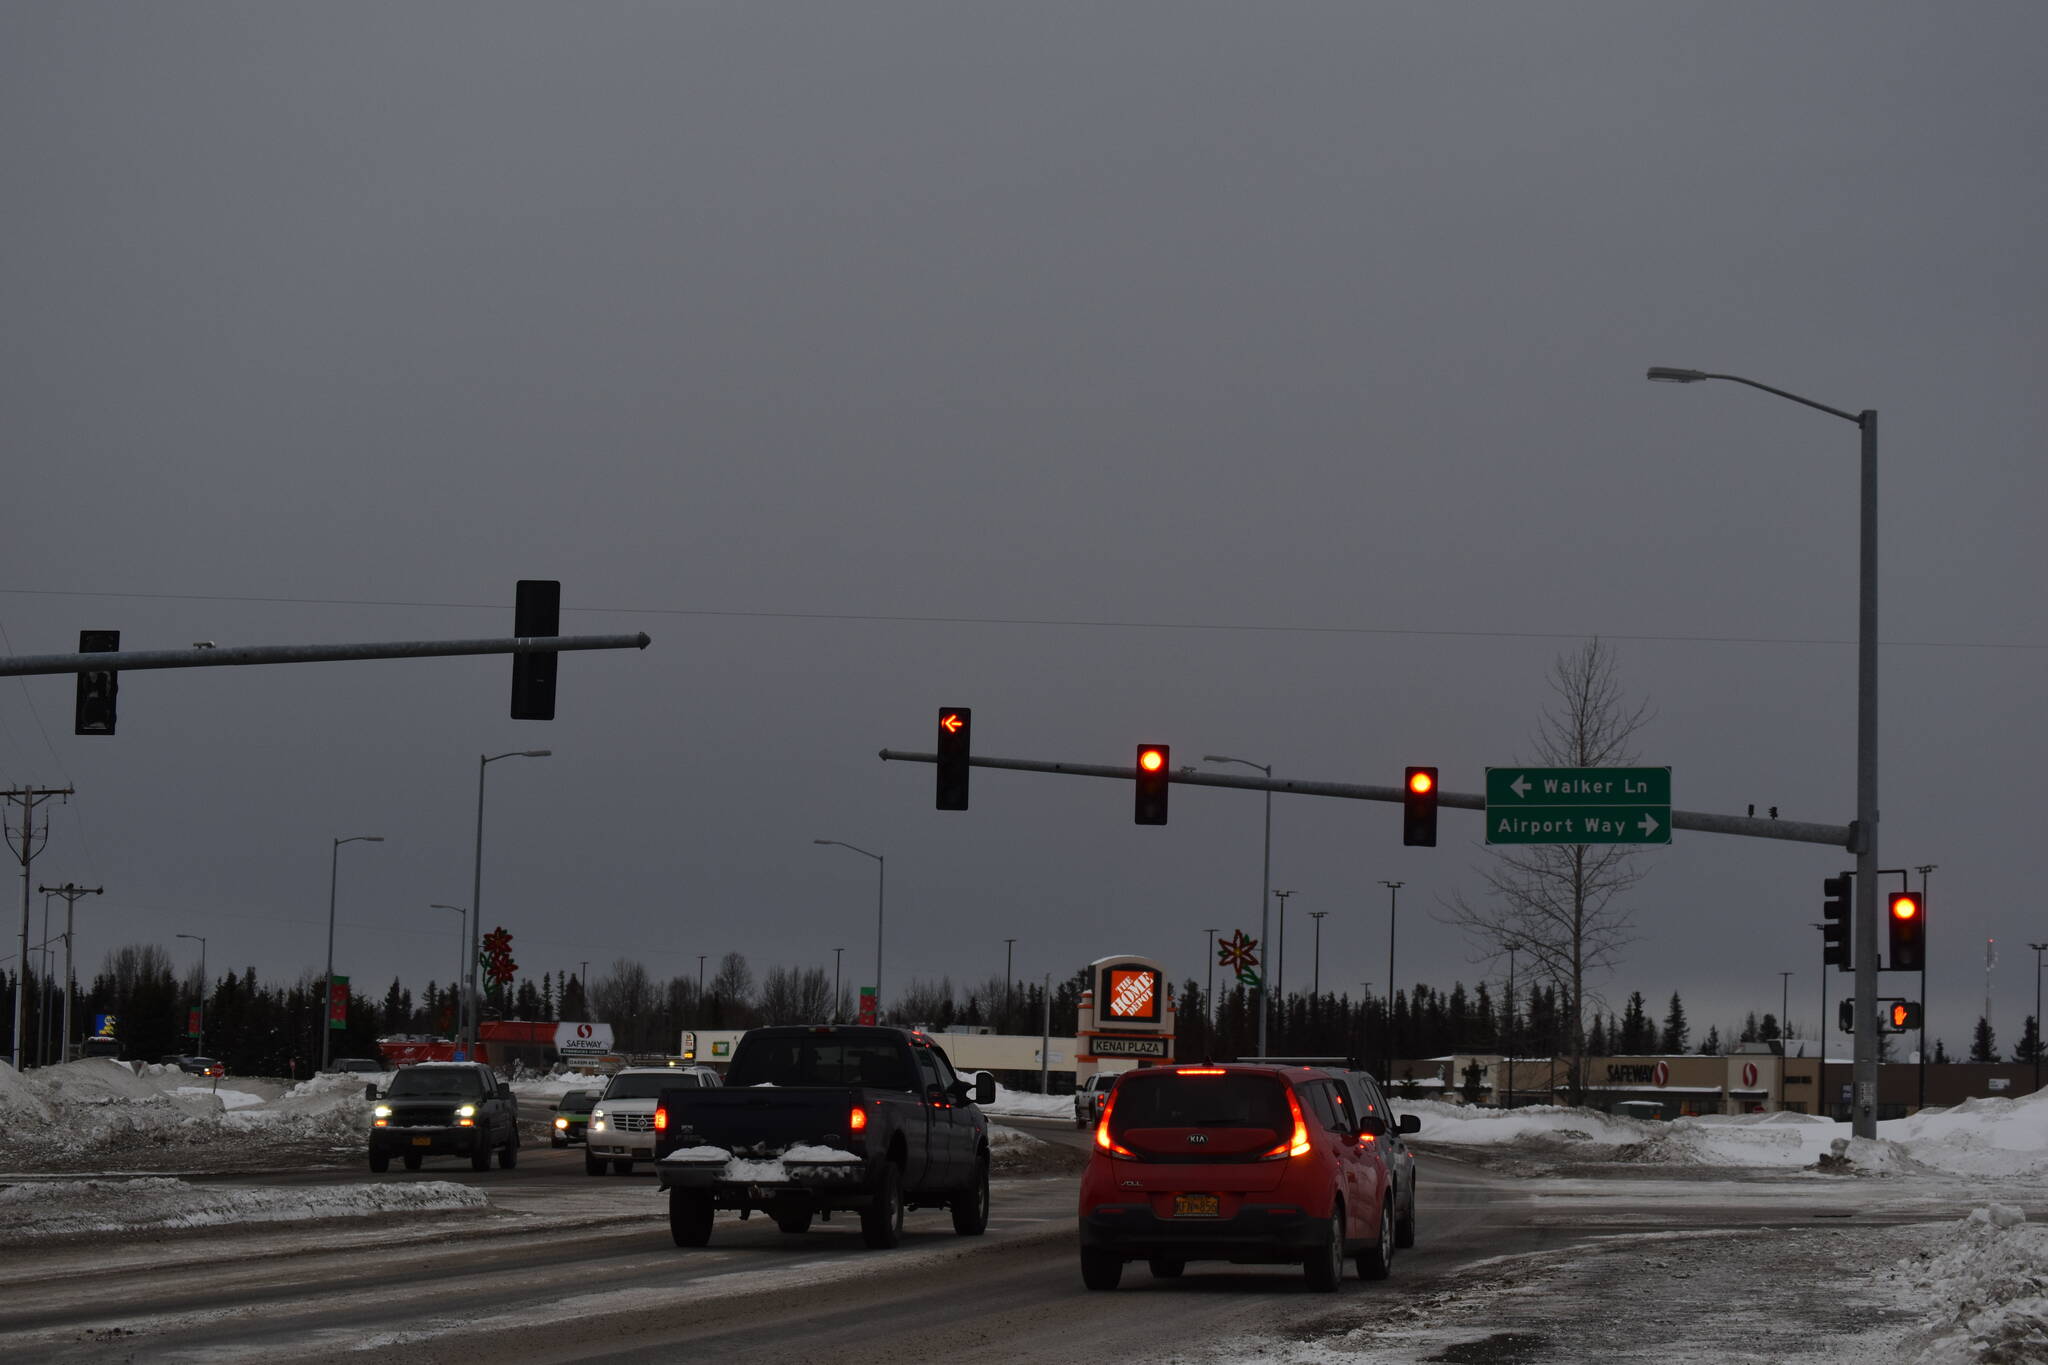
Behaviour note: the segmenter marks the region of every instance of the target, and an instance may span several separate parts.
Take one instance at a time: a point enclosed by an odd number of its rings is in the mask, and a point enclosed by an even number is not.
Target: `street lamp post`
[[[1740,383],[1854,423],[1860,431],[1859,566],[1856,809],[1852,838],[1856,862],[1855,972],[1857,1011],[1863,1016],[1852,1034],[1854,1065],[1853,1136],[1875,1138],[1878,1083],[1878,907],[1876,882],[1878,863],[1878,801],[1877,654],[1878,647],[1877,450],[1878,413],[1871,408],[1853,414],[1741,376],[1670,367],[1650,367],[1646,378],[1655,381],[1691,383],[1712,379]]]
[[[206,937],[197,935],[180,933],[174,937],[193,940],[201,943],[200,951],[198,1005],[198,1028],[196,1033],[195,1054],[205,1055],[204,1039],[207,987],[206,960]]]
[[[510,751],[490,756],[480,755],[476,827],[473,865],[472,916],[464,985],[466,1031],[463,1036],[465,1057],[476,1059],[480,1035],[481,995],[478,977],[478,964],[481,912],[481,862],[483,842],[485,775],[489,763],[512,757],[544,758],[551,756],[552,750],[539,749],[524,751]]]
[[[1259,1006],[1257,1020],[1257,1051],[1259,1056],[1267,1056],[1267,1029],[1270,995],[1267,982],[1271,979],[1275,956],[1269,936],[1268,893],[1271,889],[1270,863],[1271,843],[1271,789],[1265,792],[1264,813],[1264,834],[1261,883],[1259,893],[1261,934],[1259,940],[1266,970],[1259,973]],[[1203,761],[1211,763],[1234,763],[1260,770],[1270,781],[1272,774],[1272,766],[1227,756],[1205,755]]]
[[[1004,1024],[1007,1025],[1009,1009],[1011,1008],[1011,988],[1014,944],[1017,940],[1013,937],[1004,939],[1006,946],[1006,962],[1004,984]]]
[[[1918,1055],[1917,1076],[1917,1108],[1926,1108],[1926,1070],[1927,1066],[1926,1029],[1927,990],[1924,931],[1923,926],[1922,953],[1918,998],[1921,1004],[1921,1015],[1917,1032]],[[1929,885],[1931,871],[1938,870],[1938,864],[1918,865],[1918,870],[1922,876],[1922,926],[1932,900]]]
[[[1281,1010],[1285,1010],[1284,967],[1285,910],[1287,899],[1295,893],[1290,890],[1275,890],[1271,893],[1279,903],[1276,927],[1275,981],[1275,998]]]
[[[2043,951],[2048,949],[2048,941],[2028,944],[2037,954],[2037,980],[2033,1066],[2034,1070],[2034,1090],[2037,1094],[2041,1088],[2042,1038],[2043,1033],[2041,1020],[2042,1000],[2041,980]]]
[[[876,962],[874,988],[878,1023],[881,1016],[882,988],[883,940],[885,906],[886,866],[884,856],[839,840],[814,839],[814,844],[840,846],[875,860],[878,866],[877,931]]]
[[[1509,964],[1507,1000],[1507,1019],[1506,1040],[1507,1090],[1506,1102],[1504,1107],[1511,1110],[1514,1106],[1514,1045],[1517,1019],[1515,993],[1515,949],[1512,945],[1507,948]]]
[[[833,948],[835,954],[834,991],[832,1006],[832,1022],[836,1024],[842,1022],[840,1016],[841,1003],[843,998],[841,982],[841,969],[844,946]]]
[[[333,952],[335,927],[336,890],[338,871],[338,849],[344,844],[355,842],[383,842],[383,836],[350,836],[332,839],[330,870],[330,898],[327,939],[326,965],[319,1016],[319,1028],[321,1040],[320,1071],[326,1071],[330,1060],[332,1027],[331,1022],[333,994]]]
[[[1329,912],[1311,911],[1309,916],[1315,921],[1314,932],[1313,966],[1312,979],[1312,997],[1319,997],[1320,941],[1320,922]]]
[[[1213,991],[1216,956],[1214,944],[1217,930],[1212,927],[1203,931],[1207,937],[1207,974],[1205,990],[1205,1017],[1210,1034],[1213,1034],[1216,1015]]]
[[[1394,1025],[1393,1005],[1397,994],[1395,968],[1395,942],[1398,902],[1398,891],[1406,882],[1396,880],[1383,880],[1380,884],[1390,889],[1389,959],[1387,1009],[1387,1026],[1384,1039],[1385,1053],[1383,1060],[1383,1079],[1390,1079],[1391,1071]]]
[[[1789,977],[1795,973],[1787,969],[1777,972],[1781,977],[1781,1009],[1779,1017],[1780,1047],[1778,1110],[1783,1111],[1785,1104],[1785,1087],[1786,1073],[1791,1054],[1789,1048],[1791,1037],[1788,1018],[1789,1008]]]
[[[468,939],[467,908],[434,902],[430,907],[453,911],[462,917],[458,926],[458,973],[451,981],[451,988],[457,992],[457,1012],[455,1036],[459,1038],[463,1036],[462,971],[463,956]]]

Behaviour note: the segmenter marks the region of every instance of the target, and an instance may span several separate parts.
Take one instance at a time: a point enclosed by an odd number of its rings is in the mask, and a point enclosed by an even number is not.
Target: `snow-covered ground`
[[[1967,1217],[1894,1230],[1890,1240],[1854,1244],[1891,1260],[1859,1264],[1833,1228],[1774,1237],[1770,1258],[1806,1244],[1807,1293],[1886,1305],[1902,1324],[1885,1341],[1887,1357],[1939,1365],[1965,1361],[2048,1361],[2048,1223],[2028,1221],[2023,1208],[2048,1209],[2048,1094],[1985,1100],[1879,1124],[1876,1140],[1849,1139],[1844,1125],[1792,1114],[1648,1121],[1558,1107],[1496,1112],[1421,1100],[1398,1106],[1421,1119],[1418,1147],[1532,1174],[1531,1197],[1559,1200],[1582,1225],[1604,1191],[1657,1187],[1677,1205],[1795,1194],[1819,1206],[1897,1215],[1900,1210],[1973,1208]],[[264,1188],[177,1179],[181,1173],[246,1171],[353,1162],[363,1150],[365,1076],[331,1074],[296,1083],[240,1077],[209,1085],[173,1068],[92,1060],[19,1074],[0,1062],[0,1224],[22,1237],[486,1208],[482,1189],[442,1181]],[[1518,1296],[1558,1295],[1599,1282],[1602,1260],[1625,1256],[1639,1272],[1644,1239],[1639,1234],[1560,1260],[1546,1272],[1500,1270],[1490,1296],[1486,1269],[1442,1304],[1413,1304],[1337,1343],[1248,1347],[1259,1360],[1410,1359],[1464,1337],[1429,1335],[1476,1302],[1511,1318]],[[1757,1275],[1758,1248],[1735,1238],[1675,1233],[1651,1268],[1698,1287]],[[1072,1097],[1000,1090],[990,1116],[1071,1121]],[[1049,1150],[1037,1137],[1000,1123],[992,1126],[1000,1169],[1033,1169],[1032,1152]],[[563,1092],[593,1083],[571,1075],[515,1084],[536,1126]],[[1812,1351],[1756,1355],[1731,1348],[1722,1359],[1854,1359],[1874,1346],[1869,1336]],[[1403,1342],[1386,1348],[1374,1334],[1395,1330]]]

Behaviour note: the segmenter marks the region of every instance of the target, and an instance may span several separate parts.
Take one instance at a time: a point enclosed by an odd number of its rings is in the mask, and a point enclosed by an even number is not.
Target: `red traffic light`
[[[1164,751],[1157,748],[1148,748],[1141,750],[1138,759],[1138,763],[1140,767],[1149,772],[1159,772],[1164,766],[1166,761]]]
[[[1134,821],[1141,825],[1165,825],[1168,819],[1170,746],[1145,744],[1136,748],[1136,778],[1134,796]]]
[[[1407,782],[1408,791],[1420,795],[1433,791],[1435,786],[1435,775],[1432,770],[1424,768],[1410,769]]]
[[[1912,920],[1918,917],[1920,910],[1919,896],[1908,893],[1901,893],[1891,898],[1891,914],[1894,919],[1903,921]]]

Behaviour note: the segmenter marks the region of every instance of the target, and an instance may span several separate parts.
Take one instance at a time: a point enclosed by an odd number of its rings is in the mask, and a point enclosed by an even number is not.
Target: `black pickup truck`
[[[656,1114],[656,1166],[669,1199],[671,1231],[678,1247],[706,1245],[716,1209],[763,1210],[787,1233],[806,1232],[815,1216],[828,1221],[836,1210],[858,1211],[865,1245],[885,1249],[899,1243],[906,1208],[948,1208],[957,1234],[980,1235],[988,1222],[990,1153],[987,1122],[976,1105],[994,1100],[994,1081],[984,1074],[972,1083],[957,1077],[944,1051],[919,1032],[895,1028],[819,1025],[758,1028],[741,1036],[721,1089],[664,1089]]]

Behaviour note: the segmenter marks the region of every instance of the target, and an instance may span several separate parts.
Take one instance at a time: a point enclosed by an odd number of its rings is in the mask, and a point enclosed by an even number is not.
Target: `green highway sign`
[[[1486,776],[1486,842],[1490,844],[1670,844],[1671,823],[1670,767],[1601,768],[1489,767]]]

